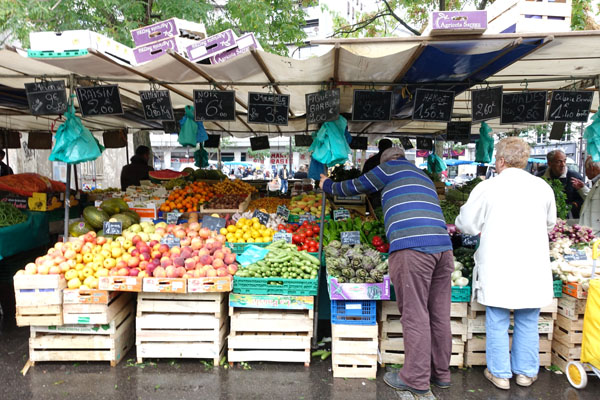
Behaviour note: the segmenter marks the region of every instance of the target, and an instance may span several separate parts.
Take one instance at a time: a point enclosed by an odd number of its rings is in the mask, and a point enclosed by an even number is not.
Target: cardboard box
[[[314,310],[314,296],[299,296],[277,295],[264,295],[242,294],[231,293],[229,296],[229,307],[248,308],[281,309],[292,310]]]
[[[230,29],[228,29],[205,39],[192,43],[185,49],[187,56],[191,61],[196,62],[201,61],[210,57],[231,49],[237,46],[236,40],[237,38],[234,32]]]
[[[187,289],[188,293],[205,292],[230,292],[233,287],[233,280],[231,276],[225,277],[209,277],[193,278],[189,278],[187,284]]]
[[[109,276],[107,277],[100,277],[98,286],[100,290],[120,291],[135,292],[142,292],[142,277],[125,277]]]
[[[338,283],[337,278],[328,276],[328,290],[330,295],[330,299],[335,300],[389,300],[391,295],[390,284],[390,276],[385,274],[383,283]]]
[[[144,277],[143,280],[143,292],[173,293],[186,293],[186,279],[182,278],[166,278]]]
[[[116,292],[110,292],[106,290],[90,289],[65,289],[63,292],[63,304],[108,304],[110,299],[119,294]]]
[[[563,293],[578,299],[586,299],[588,294],[583,288],[581,284],[577,282],[568,282],[564,284],[563,285]]]
[[[126,64],[133,64],[134,59],[133,54],[133,50],[129,47],[103,35],[87,30],[69,30],[61,32],[34,32],[30,33],[30,44],[31,50],[39,51],[62,52],[85,49],[95,49],[108,56],[118,62]]]
[[[150,221],[158,218],[158,215],[156,203],[152,202],[129,202],[127,203],[131,210],[136,212],[140,217],[142,221]]]
[[[204,24],[189,21],[176,18],[172,18],[167,20],[162,21],[137,29],[131,30],[131,34],[136,47],[155,42],[163,39],[180,36],[186,38],[196,40],[206,38],[206,30]]]
[[[430,36],[441,35],[472,34],[480,34],[486,31],[487,27],[487,13],[484,9],[479,11],[435,11],[432,13],[431,28]]]
[[[253,33],[249,33],[239,37],[236,41],[236,47],[218,54],[214,55],[210,57],[211,64],[215,64],[222,63],[247,52],[253,49],[262,50],[262,48],[259,43],[256,39]]]
[[[165,54],[170,50],[180,54],[185,57],[186,55],[185,48],[196,41],[179,37],[170,37],[158,41],[140,46],[133,49],[133,55],[137,64],[141,64],[155,59]]]

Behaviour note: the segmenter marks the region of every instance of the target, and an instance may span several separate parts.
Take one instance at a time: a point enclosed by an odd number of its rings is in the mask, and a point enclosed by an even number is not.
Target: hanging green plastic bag
[[[475,161],[481,163],[490,163],[492,159],[493,155],[494,147],[494,140],[491,134],[492,130],[486,122],[482,122],[479,132],[480,132],[480,138],[476,142],[476,157]]]
[[[435,174],[439,174],[447,169],[447,166],[443,159],[434,153],[432,153],[428,156],[427,161],[427,168],[429,172]]]
[[[195,147],[197,143],[198,130],[198,126],[194,118],[194,108],[191,106],[185,106],[185,113],[184,117],[180,120],[181,129],[179,133],[178,141],[182,146],[186,146]]]
[[[335,121],[329,122],[325,122],[313,138],[313,142],[309,149],[312,153],[312,158],[321,163],[329,167],[346,162],[350,153],[350,148],[345,137],[345,133],[347,125],[347,120],[341,116]]]
[[[194,152],[195,166],[199,167],[200,168],[205,168],[209,166],[208,158],[208,154],[207,152],[201,144],[200,149],[199,149]]]
[[[104,148],[86,127],[82,123],[80,119],[75,114],[75,109],[72,104],[64,115],[67,120],[59,126],[55,136],[55,144],[51,152],[49,159],[51,161],[58,161],[70,164],[77,164],[83,162],[92,161],[98,158],[104,150]]]
[[[600,110],[592,116],[592,123],[585,129],[583,137],[587,142],[587,152],[592,158],[594,162],[600,162]]]

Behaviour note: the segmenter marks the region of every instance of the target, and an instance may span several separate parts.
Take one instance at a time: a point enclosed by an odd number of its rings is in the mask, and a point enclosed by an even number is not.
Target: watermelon
[[[69,234],[69,235],[73,237],[77,237],[85,234],[93,230],[93,227],[86,222],[84,221],[78,220],[71,223],[68,228]]]
[[[109,221],[112,222],[121,222],[122,224],[122,229],[124,230],[128,228],[135,223],[135,222],[131,216],[124,214],[114,214],[116,215],[112,215]]]
[[[149,175],[150,179],[156,183],[182,178],[184,178],[189,175],[188,172],[179,172],[168,169],[165,170],[151,171],[150,170]]]
[[[83,211],[83,216],[85,221],[94,228],[97,229],[102,228],[103,222],[107,221],[110,217],[106,212],[102,210],[98,210],[95,206],[87,206]]]
[[[138,213],[132,210],[124,210],[126,211],[122,211],[121,214],[124,214],[131,217],[134,221],[134,223],[139,223],[140,221],[140,217]]]

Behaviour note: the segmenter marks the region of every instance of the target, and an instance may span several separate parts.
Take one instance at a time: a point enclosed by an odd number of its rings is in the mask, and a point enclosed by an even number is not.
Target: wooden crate
[[[65,279],[59,275],[16,275],[14,278],[15,302],[16,306],[16,320],[17,326],[46,325],[62,325],[62,293],[66,285]]]
[[[466,366],[479,366],[486,365],[486,340],[485,335],[477,335],[468,340],[465,345],[465,352],[464,354]],[[548,339],[540,339],[539,344],[539,352],[540,366],[551,366],[551,355],[552,341]],[[512,346],[512,334],[509,337],[509,345]]]
[[[571,347],[575,345],[579,345],[582,343],[583,333],[583,317],[577,320],[572,320],[560,315],[557,318],[554,329],[554,340],[558,341],[562,343]]]
[[[377,373],[378,333],[378,329],[377,325],[356,325],[332,324],[332,366],[334,378],[359,378],[374,379]]]
[[[389,316],[400,316],[400,313],[398,309],[395,301],[387,300],[389,301],[380,301],[381,305],[380,311],[378,311],[379,321],[386,321]],[[468,311],[468,303],[451,303],[450,317],[467,317]]]
[[[224,354],[228,325],[227,307],[228,305],[226,293],[189,293],[185,294],[163,293],[144,293],[138,293],[136,325],[137,362],[142,363],[144,358],[205,358],[213,360],[214,365],[218,365],[220,360]]]
[[[485,334],[485,319],[486,321],[485,313],[474,318],[468,318],[468,327],[467,338],[472,339],[474,335]],[[545,339],[552,340],[553,332],[554,321],[551,316],[540,316],[538,322],[538,331],[540,335],[540,338]],[[512,333],[514,321],[511,317],[509,333]]]
[[[379,348],[378,361],[383,367],[386,364],[403,364],[405,356],[405,348],[402,336],[397,338],[392,338],[381,340],[379,342]],[[452,350],[450,361],[450,366],[462,368],[464,364],[464,352],[465,344],[460,335],[452,338]]]
[[[80,290],[70,291],[65,291],[65,302],[63,305],[63,320],[64,324],[109,324],[119,312],[130,304],[133,304],[133,297],[131,293],[123,292],[112,292],[96,290]],[[97,299],[99,301],[89,302],[90,299],[93,300]]]
[[[399,315],[389,315],[385,321],[380,322],[380,338],[385,339],[402,337],[403,330]],[[450,322],[452,335],[456,337],[460,337],[463,342],[467,339],[467,317],[452,317]]]
[[[549,317],[552,319],[556,319],[556,315],[558,310],[558,298],[553,298],[552,303],[547,306],[540,309],[540,316]],[[473,319],[480,315],[485,315],[486,306],[482,305],[475,301],[469,302],[468,315],[469,318]]]
[[[586,303],[587,299],[578,299],[567,295],[558,299],[558,314],[567,318],[571,320],[577,320],[582,319],[585,312]]]
[[[133,345],[135,332],[134,325],[134,303],[130,304],[121,310],[110,323],[105,326],[91,325],[38,326],[31,326],[31,336],[29,341],[30,355],[30,365],[39,361],[109,361],[112,366],[116,366],[127,354]]]
[[[292,362],[302,362],[306,366],[310,366],[310,355],[314,313],[313,309],[250,308],[240,307],[230,304],[229,313],[231,324],[231,332],[228,338],[228,363],[255,361]]]

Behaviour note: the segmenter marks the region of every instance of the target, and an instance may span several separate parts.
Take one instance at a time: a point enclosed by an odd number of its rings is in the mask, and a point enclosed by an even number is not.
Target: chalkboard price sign
[[[405,150],[413,149],[414,147],[410,139],[405,137],[401,137],[400,139],[402,146]]]
[[[118,85],[104,85],[102,86],[80,87],[76,88],[76,92],[82,115],[87,117],[93,116],[119,114],[123,114],[123,112]]]
[[[166,214],[166,220],[167,224],[177,224],[180,216],[183,214],[179,212],[170,212]]]
[[[103,224],[103,230],[105,234],[110,235],[121,235],[122,233],[122,223],[120,222],[115,222],[105,221]]]
[[[281,232],[276,232],[273,236],[273,242],[280,241],[278,240],[283,240],[288,243],[292,243],[292,235],[291,233]]]
[[[340,98],[340,89],[334,89],[332,90],[327,90],[314,93],[309,93],[305,95],[306,105],[306,119],[308,124],[317,124],[325,122],[337,120],[339,116]]]
[[[269,140],[268,136],[259,136],[255,137],[250,137],[251,150],[254,151],[262,150],[271,148],[270,147]]]
[[[412,117],[413,120],[433,121],[439,121],[446,122],[450,121],[454,102],[454,92],[452,91],[437,90],[433,89],[417,89],[415,94],[414,107]]]
[[[468,235],[462,234],[461,239],[463,247],[476,247],[479,241],[479,235]]]
[[[502,96],[502,86],[487,88],[478,90],[474,90],[471,92],[472,98],[472,121],[477,122],[497,118],[501,116]]]
[[[433,140],[429,138],[417,138],[417,149],[422,150],[426,150],[433,151]]]
[[[30,110],[33,115],[59,115],[65,113],[67,110],[67,98],[64,81],[48,81],[44,82],[25,83],[25,88]]]
[[[174,115],[169,92],[168,90],[150,90],[139,92],[142,105],[144,112],[145,119],[147,120],[174,121]]]
[[[357,90],[354,90],[353,108],[352,117],[352,121],[386,121],[391,119],[391,112],[393,95],[392,91]]]
[[[202,226],[203,228],[207,228],[212,231],[216,231],[219,232],[221,228],[225,228],[226,222],[225,218],[220,218],[208,216],[204,216],[202,220]]]
[[[576,250],[569,254],[565,254],[564,256],[564,260],[568,262],[571,261],[582,261],[587,260],[587,255],[585,251],[583,250]]]
[[[344,231],[346,232],[341,232],[341,241],[342,245],[346,244],[347,245],[355,245],[360,244],[360,232],[358,231]]]
[[[267,214],[258,210],[255,210],[252,217],[255,218],[255,217],[258,218],[258,219],[261,224],[266,226],[269,220],[269,214]]]
[[[471,130],[471,122],[449,122],[447,125],[447,131],[446,140],[451,141],[465,143],[469,143],[469,141]]]
[[[194,97],[195,117],[196,121],[231,121],[235,120],[235,91],[194,90]]]
[[[302,214],[304,215],[299,215],[299,224],[301,224],[305,221],[311,222],[315,221],[315,216],[311,214]]]
[[[247,123],[260,123],[278,125],[288,125],[289,101],[291,96],[271,93],[248,92],[248,108]]]
[[[286,221],[289,219],[290,211],[286,206],[282,205],[281,205],[277,207],[277,209],[276,214],[283,217]]]
[[[546,113],[547,91],[525,91],[518,93],[503,93],[502,98],[501,124],[509,124],[525,122],[543,122],[546,118]]]
[[[548,117],[548,121],[559,122],[587,122],[593,98],[594,92],[590,91],[567,91],[557,90],[552,92]]]
[[[171,234],[168,235],[160,239],[160,244],[165,244],[170,248],[174,247],[175,246],[180,246],[180,239]]]
[[[341,208],[333,211],[333,215],[334,221],[341,221],[346,220],[350,218],[350,214],[349,210],[342,208]]]
[[[368,138],[366,137],[352,136],[352,139],[349,145],[350,149],[357,150],[367,150],[368,146]]]

